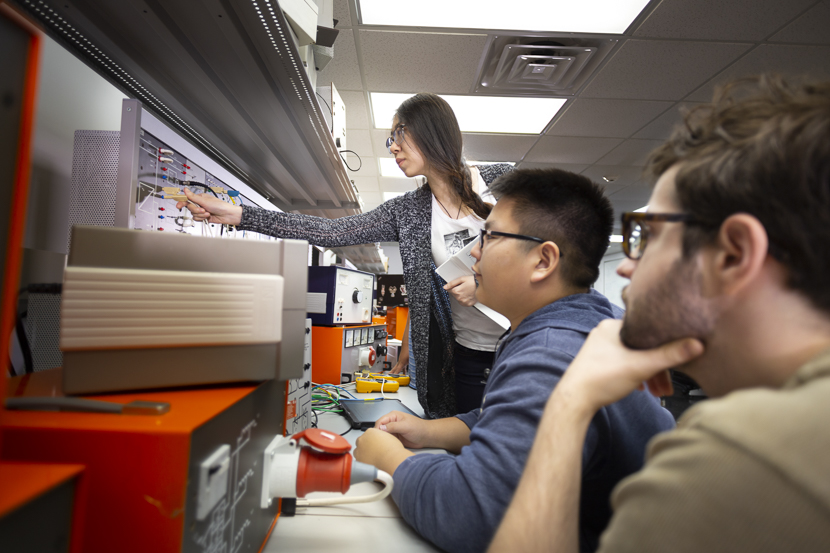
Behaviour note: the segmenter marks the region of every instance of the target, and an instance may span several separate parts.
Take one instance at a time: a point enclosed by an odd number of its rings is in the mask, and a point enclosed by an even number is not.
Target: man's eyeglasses
[[[641,258],[646,247],[649,234],[649,227],[647,222],[693,222],[694,218],[690,214],[678,213],[663,214],[659,213],[639,212],[627,212],[622,214],[622,237],[623,235],[622,247],[625,254],[629,259],[636,260]]]
[[[485,238],[488,240],[493,237],[503,237],[523,240],[534,241],[540,243],[547,242],[541,238],[524,235],[509,233],[481,229],[480,231],[479,246],[482,251],[486,242]],[[560,256],[564,255],[560,249]]]
[[[390,154],[392,154],[391,147],[393,143],[400,146],[405,139],[405,125],[399,125],[392,131],[392,135],[386,139],[386,146]]]

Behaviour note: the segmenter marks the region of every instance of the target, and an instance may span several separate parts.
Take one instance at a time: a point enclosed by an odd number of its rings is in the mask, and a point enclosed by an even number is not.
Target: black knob
[[[355,289],[352,298],[354,303],[361,303],[363,299],[363,295],[361,291],[357,289]]]
[[[377,346],[376,347],[376,353],[378,357],[385,357],[387,353],[387,346],[379,345]]]

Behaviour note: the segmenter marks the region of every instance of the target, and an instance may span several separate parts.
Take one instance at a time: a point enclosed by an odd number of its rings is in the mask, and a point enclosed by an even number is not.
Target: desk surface
[[[340,553],[373,551],[420,552],[435,552],[440,551],[422,538],[403,520],[397,507],[390,496],[378,502],[337,506],[298,508],[295,517],[280,517],[269,539],[263,549],[263,553],[274,553],[303,551],[329,553],[336,551]],[[345,432],[350,426],[343,417],[337,414],[320,414],[318,421],[318,427],[340,433]],[[408,387],[403,387],[395,394],[386,393],[386,397],[398,399],[419,415],[423,415],[423,411],[418,402],[416,391]],[[346,495],[368,495],[376,492],[381,486],[376,483],[361,483],[352,487]],[[351,430],[344,437],[353,445],[363,431]],[[413,450],[417,454],[446,454],[443,450],[435,449]],[[321,498],[341,495],[330,493],[311,493],[308,498]],[[380,394],[355,394],[356,397],[380,397]]]

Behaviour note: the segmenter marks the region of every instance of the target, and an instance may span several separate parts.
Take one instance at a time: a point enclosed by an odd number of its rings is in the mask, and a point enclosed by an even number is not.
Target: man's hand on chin
[[[393,475],[398,466],[407,458],[414,454],[406,450],[398,438],[386,432],[370,427],[356,442],[356,448],[353,453],[354,457],[357,461],[373,465],[387,473]]]

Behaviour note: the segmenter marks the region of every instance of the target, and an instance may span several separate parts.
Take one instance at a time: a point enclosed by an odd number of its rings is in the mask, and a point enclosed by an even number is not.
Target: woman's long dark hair
[[[472,188],[472,178],[469,168],[464,161],[462,153],[462,135],[455,115],[448,103],[437,95],[429,93],[420,93],[403,102],[396,111],[396,121],[406,127],[405,136],[407,140],[413,140],[431,167],[447,176],[453,190],[461,200],[462,204],[470,209],[482,219],[486,219],[493,206],[482,201]],[[428,181],[424,186],[429,190]]]

